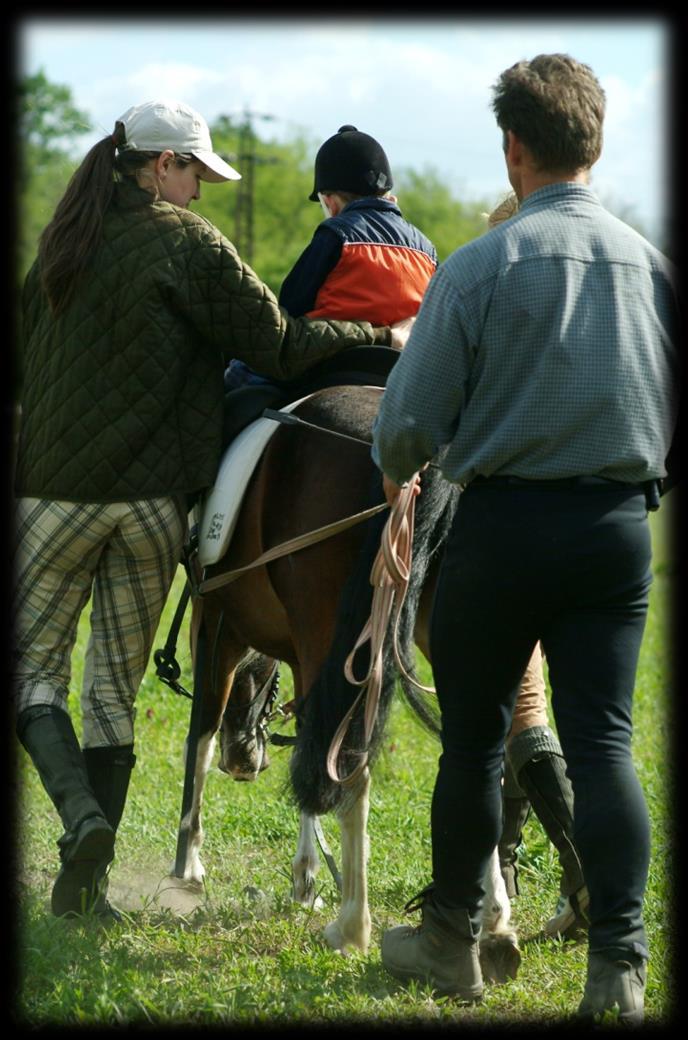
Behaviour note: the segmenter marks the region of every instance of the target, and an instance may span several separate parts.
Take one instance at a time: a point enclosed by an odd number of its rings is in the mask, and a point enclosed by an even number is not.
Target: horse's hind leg
[[[490,983],[505,983],[509,978],[516,978],[521,958],[516,932],[510,926],[511,907],[499,865],[498,851],[495,847],[485,877],[485,890],[479,946],[481,967],[484,979]]]
[[[349,945],[366,952],[370,941],[371,922],[368,904],[367,881],[368,840],[367,827],[369,804],[370,775],[367,767],[362,774],[355,801],[338,813],[341,830],[342,868],[342,901],[338,918],[324,929],[325,938],[332,948],[344,952]]]

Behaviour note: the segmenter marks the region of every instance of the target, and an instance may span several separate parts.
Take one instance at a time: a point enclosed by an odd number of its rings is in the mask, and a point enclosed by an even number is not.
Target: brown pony
[[[333,734],[360,691],[346,680],[343,667],[369,615],[371,603],[370,571],[388,515],[386,511],[337,535],[252,570],[194,601],[192,632],[203,625],[210,658],[203,674],[192,808],[183,821],[186,852],[177,874],[199,882],[204,872],[200,861],[202,793],[218,730],[221,738],[220,768],[240,780],[254,780],[267,763],[264,717],[271,693],[270,679],[275,661],[285,662],[293,672],[298,739],[291,760],[291,782],[301,818],[300,836],[292,867],[294,899],[313,906],[319,859],[314,838],[318,815],[336,811],[342,834],[342,901],[339,917],[324,930],[333,949],[368,948],[370,933],[366,872],[370,768],[374,762],[397,680],[417,714],[437,731],[434,711],[397,671],[390,645],[386,645],[379,713],[369,746],[364,749],[361,713],[356,714],[341,751],[340,767],[346,776],[365,750],[369,761],[353,788],[332,781],[324,764]],[[382,390],[362,385],[320,389],[296,408],[294,415],[320,430],[300,425],[279,426],[264,452],[246,492],[230,548],[221,561],[206,570],[207,580],[251,562],[271,547],[384,501],[380,474],[369,455],[372,429]],[[399,647],[406,671],[412,675],[416,645],[429,660],[428,623],[438,564],[456,505],[457,491],[432,468],[423,475],[423,491],[417,500],[412,571],[399,629]],[[481,947],[485,978],[501,981],[516,972],[519,956],[515,933],[509,927],[510,908],[495,852],[486,880]],[[362,647],[355,660],[356,675],[366,674],[368,652]]]

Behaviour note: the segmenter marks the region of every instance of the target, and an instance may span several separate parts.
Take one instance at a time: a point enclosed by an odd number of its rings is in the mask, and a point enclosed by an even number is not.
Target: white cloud
[[[662,34],[656,27],[606,23],[490,19],[470,20],[379,17],[329,20],[288,18],[257,20],[221,19],[145,24],[135,20],[42,22],[24,36],[28,65],[43,64],[50,80],[71,85],[77,105],[87,110],[103,132],[110,132],[115,119],[130,105],[155,96],[176,97],[193,105],[211,122],[221,114],[238,115],[246,108],[277,117],[268,130],[280,139],[297,129],[318,143],[347,121],[380,138],[394,166],[435,166],[454,188],[470,197],[496,197],[507,187],[498,133],[490,105],[491,87],[502,70],[518,60],[546,52],[564,51],[590,64],[599,75],[608,97],[604,152],[593,181],[625,201],[655,214],[660,211],[665,144]]]
[[[125,81],[129,86],[153,98],[160,95],[185,97],[194,93],[201,87],[208,85],[216,86],[223,82],[224,75],[199,66],[171,62],[159,62],[146,65],[127,77]]]

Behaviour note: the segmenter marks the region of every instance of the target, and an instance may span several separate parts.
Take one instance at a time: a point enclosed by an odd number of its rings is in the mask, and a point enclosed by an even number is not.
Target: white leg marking
[[[184,879],[193,881],[201,884],[205,871],[200,859],[200,851],[204,836],[201,819],[201,812],[204,788],[206,779],[212,760],[216,738],[216,734],[206,734],[199,739],[197,749],[193,799],[191,808],[182,821],[181,827],[189,829],[186,863],[184,869]],[[187,746],[185,743],[184,756],[185,761],[187,754]]]
[[[510,926],[511,907],[499,866],[498,850],[495,848],[486,872],[485,881],[485,895],[483,906],[480,936],[480,959],[483,976],[486,982],[503,983],[509,978],[515,978],[520,964],[520,952],[516,933]]]
[[[316,896],[315,883],[320,864],[312,816],[302,812],[300,816],[300,828],[297,849],[292,864],[293,900],[307,907],[318,908],[322,906],[322,900]]]
[[[371,922],[368,904],[367,883],[368,838],[367,829],[369,802],[370,774],[367,768],[362,776],[356,800],[347,811],[338,814],[341,830],[342,868],[342,902],[338,918],[324,929],[325,938],[331,947],[344,953],[349,945],[366,952],[370,942]]]
[[[499,865],[498,850],[495,848],[488,867],[485,878],[485,897],[483,905],[481,932],[499,933],[509,931],[509,926],[511,911],[510,903]]]

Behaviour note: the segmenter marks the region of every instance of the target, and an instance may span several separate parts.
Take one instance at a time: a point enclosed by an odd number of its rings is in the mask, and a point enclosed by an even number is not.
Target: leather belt
[[[634,491],[645,494],[647,509],[654,512],[659,508],[662,485],[660,480],[652,480],[633,484],[595,476],[582,476],[553,479],[530,479],[509,475],[486,477],[477,475],[466,487],[483,486],[526,488],[537,490],[574,490],[578,488],[594,487],[600,489],[624,491]]]
[[[640,490],[644,490],[644,485],[627,483],[601,477],[591,476],[579,476],[567,478],[548,479],[538,478],[530,479],[509,475],[487,477],[477,476],[471,481],[470,485],[475,483],[496,485],[519,486],[523,487],[560,489],[591,486],[605,486],[609,489],[626,489],[636,487]]]

